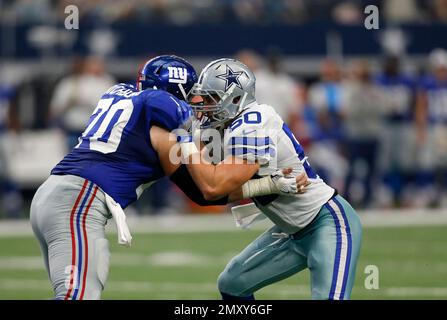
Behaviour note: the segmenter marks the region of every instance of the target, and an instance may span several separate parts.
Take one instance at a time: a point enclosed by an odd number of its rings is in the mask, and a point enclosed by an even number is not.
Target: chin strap
[[[179,89],[182,94],[183,98],[184,96],[184,101],[187,101],[187,96],[186,92],[183,87],[181,83],[178,83],[178,85]]]
[[[247,95],[247,92],[245,92],[239,104],[239,111],[244,109],[243,108]]]

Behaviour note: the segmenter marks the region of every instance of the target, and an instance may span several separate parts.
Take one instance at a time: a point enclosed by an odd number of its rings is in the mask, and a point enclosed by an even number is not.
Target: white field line
[[[136,254],[112,253],[110,263],[112,267],[148,267],[184,267],[207,268],[212,267],[223,268],[238,252],[227,252],[220,256],[204,255],[186,251],[167,251],[153,254]],[[438,274],[447,274],[447,262],[443,262],[439,261],[432,265],[426,266],[419,260],[407,259],[403,261],[382,261],[378,267],[388,269],[398,269],[404,272],[408,272],[429,270]],[[21,256],[9,257],[0,257],[0,272],[3,270],[19,270],[23,271],[30,270],[44,270],[44,264],[42,256]]]
[[[219,266],[223,267],[236,253],[226,253],[218,257],[209,255],[205,255],[184,251],[166,251],[164,252],[149,254],[133,254],[113,253],[111,256],[111,266],[132,267],[152,267],[156,266],[169,267],[206,267]],[[12,257],[8,256],[6,257],[0,257],[0,270],[40,270],[44,269],[43,257],[39,256],[20,256]]]
[[[188,214],[181,214],[177,215],[143,216],[132,216],[128,217],[128,223],[132,233],[179,233],[215,231],[230,231],[243,232],[243,230],[237,228],[231,214],[198,214],[194,215]],[[434,226],[447,225],[447,209],[410,209],[406,210],[370,210],[360,211],[359,214],[364,227],[391,227],[414,226]],[[2,220],[0,223],[0,237],[23,236],[33,235],[29,220]],[[254,230],[262,230],[268,228],[271,224],[268,219],[255,224],[252,228]],[[113,219],[106,229],[109,233],[116,233],[115,225]]]
[[[217,293],[217,288],[216,283],[196,283],[164,282],[126,281],[110,281],[106,284],[105,291],[111,292],[133,293],[153,293],[159,295],[161,292],[164,295],[172,292],[185,294],[186,293],[191,294],[192,300],[196,295],[207,294]],[[383,295],[390,298],[402,298],[423,297],[442,298],[447,299],[447,287],[390,287],[372,291],[372,293],[379,292]],[[41,291],[50,286],[50,282],[46,280],[26,279],[0,279],[0,290],[8,291],[13,290],[17,292],[22,291]],[[310,288],[305,285],[275,285],[274,290],[276,295],[282,298],[294,296],[298,296],[306,298],[310,298]]]

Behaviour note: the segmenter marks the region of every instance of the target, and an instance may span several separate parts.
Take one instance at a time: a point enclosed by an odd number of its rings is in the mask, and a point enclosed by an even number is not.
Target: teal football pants
[[[341,300],[350,298],[355,276],[356,267],[361,245],[362,229],[359,217],[349,203],[342,196],[337,195],[327,202],[321,209],[313,221],[307,226],[292,236],[284,237],[278,237],[282,232],[279,227],[274,226],[261,235],[249,245],[238,255],[231,260],[219,277],[218,284],[220,292],[228,295],[240,297],[249,296],[259,289],[288,277],[308,267],[311,274],[311,291],[312,299],[322,299]]]

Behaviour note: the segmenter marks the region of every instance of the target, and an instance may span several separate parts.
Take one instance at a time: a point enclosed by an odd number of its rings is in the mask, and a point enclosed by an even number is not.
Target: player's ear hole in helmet
[[[187,101],[193,86],[197,81],[197,74],[193,66],[186,60],[180,57],[173,55],[161,55],[148,60],[139,71],[136,85],[137,85],[138,90],[155,89],[167,91],[179,99]]]

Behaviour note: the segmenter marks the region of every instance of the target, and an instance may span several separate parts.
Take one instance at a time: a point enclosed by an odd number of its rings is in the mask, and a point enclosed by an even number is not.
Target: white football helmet
[[[238,115],[251,103],[256,101],[255,94],[255,76],[251,70],[244,64],[234,59],[224,58],[213,61],[206,66],[202,71],[197,82],[193,87],[191,91],[192,97],[202,96],[202,100],[199,104],[190,102],[196,117],[200,122],[200,128],[219,128],[227,122]]]

